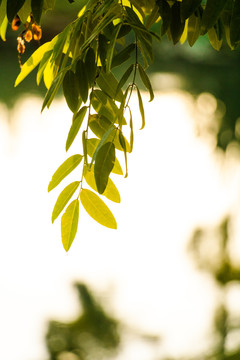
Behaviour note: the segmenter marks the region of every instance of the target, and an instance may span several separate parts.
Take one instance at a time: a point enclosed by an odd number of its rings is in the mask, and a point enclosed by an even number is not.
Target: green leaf
[[[29,17],[31,13],[31,0],[25,0],[24,4],[23,5],[19,11],[18,10],[18,15],[20,19],[23,24],[26,22]]]
[[[115,117],[118,110],[118,108],[114,101],[102,91],[100,90],[94,90],[92,94],[91,101],[91,103],[95,111],[100,115],[102,115],[108,119],[112,122],[116,121],[115,120]]]
[[[220,50],[222,45],[223,39],[222,37],[223,35],[220,21],[218,21],[213,27],[208,30],[208,34],[209,40],[213,48],[218,51]]]
[[[138,87],[136,87],[137,91],[139,106],[139,108],[142,120],[142,125],[140,129],[140,130],[144,128],[145,126],[145,114],[144,110],[143,103],[140,91],[139,91]]]
[[[15,87],[35,68],[39,63],[42,59],[45,53],[49,50],[51,42],[47,42],[38,48],[23,65],[19,74],[15,82]]]
[[[109,199],[110,200],[117,203],[120,203],[121,199],[118,190],[112,180],[109,177],[108,182],[106,188],[102,195]],[[87,183],[93,190],[98,191],[97,188],[94,175],[94,164],[90,171],[89,172],[85,166],[84,171],[84,177]]]
[[[69,250],[76,235],[78,226],[79,212],[79,200],[77,199],[70,203],[70,204],[67,208],[61,219],[61,229],[62,243],[64,248],[66,252]]]
[[[48,50],[50,51],[46,51],[43,57],[40,62],[37,73],[36,79],[37,85],[39,85],[42,79],[44,71],[52,55],[52,50]]]
[[[152,101],[154,99],[154,95],[150,80],[149,79],[145,71],[141,65],[142,64],[138,64],[138,67],[139,73],[143,83],[148,90],[150,95],[150,100],[148,101]]]
[[[192,47],[199,37],[200,36],[201,26],[201,19],[199,11],[197,11],[191,15],[188,22],[188,32],[187,39],[190,46]]]
[[[116,93],[120,92],[119,91],[124,85],[126,83],[134,68],[134,64],[131,64],[125,72],[121,78],[116,89]]]
[[[88,81],[88,85],[90,89],[93,85],[96,77],[97,67],[96,62],[96,58],[94,50],[90,47],[87,52],[85,59],[85,66],[86,66]]]
[[[196,10],[201,4],[202,0],[182,0],[181,7],[181,12],[180,10],[181,16],[182,22],[183,22],[192,15],[193,15]]]
[[[74,113],[78,110],[81,102],[81,98],[79,93],[78,80],[76,75],[72,70],[68,70],[65,75],[63,79],[63,92],[67,103],[70,110]]]
[[[171,22],[171,8],[167,1],[165,0],[156,0],[156,4],[158,5],[159,9],[159,15],[161,16],[163,23],[161,29],[161,35],[163,35],[166,33],[170,26]]]
[[[82,189],[81,193],[80,194],[80,199],[83,206],[87,213],[96,221],[100,224],[106,227],[114,229],[117,229],[117,224],[115,219],[112,213],[107,206],[100,198],[100,197],[91,191],[87,189]]]
[[[52,212],[52,224],[60,214],[67,204],[79,186],[80,185],[80,181],[75,181],[70,184],[62,191],[58,197]]]
[[[46,106],[49,108],[58,90],[61,85],[65,74],[67,70],[66,68],[59,73],[53,81],[45,96],[42,107],[41,112],[43,111]]]
[[[112,135],[111,137],[112,143],[114,139],[116,134],[117,129],[116,128],[114,125],[111,125],[108,130],[104,133],[96,148],[92,158],[91,165],[92,167],[92,165],[95,160],[99,150],[107,141],[110,137],[110,135]],[[114,130],[114,135],[113,133]]]
[[[96,138],[91,138],[87,140],[87,149],[88,155],[92,158],[98,145],[99,145],[100,140]],[[114,166],[112,170],[112,173],[119,175],[123,175],[123,172],[120,164],[117,158],[115,156],[115,161]]]
[[[183,33],[185,25],[185,21],[182,22],[180,12],[181,6],[180,2],[175,2],[171,9],[172,15],[172,19],[170,27],[171,34],[174,45],[179,42],[180,39]]]
[[[105,191],[108,181],[109,176],[113,168],[115,160],[115,147],[113,143],[112,142],[108,142],[103,145],[100,148],[97,153],[95,161],[94,172],[95,179],[98,191],[101,194]]]
[[[240,21],[240,2],[236,0],[235,0],[233,8],[230,26],[230,38],[231,44],[235,47],[240,41],[240,25],[239,27]]]
[[[122,100],[123,94],[121,88],[117,89],[119,84],[117,80],[114,75],[110,72],[106,73],[102,71],[98,77],[97,79],[97,83],[101,90],[107,95],[111,98],[116,100],[117,101],[121,102]],[[115,90],[119,89],[118,90],[118,91]]]
[[[133,121],[131,109],[129,107],[130,117],[130,122],[129,120],[130,124],[130,152],[132,152],[133,148],[134,136],[133,125]]]
[[[127,152],[126,146],[126,142],[124,137],[121,131],[119,131],[119,141],[124,152],[125,162],[126,170],[125,177],[124,175],[125,179],[128,175],[127,157],[127,155],[126,150]]]
[[[120,22],[115,28],[113,31],[112,37],[109,45],[108,48],[106,56],[106,71],[109,72],[111,68],[113,56],[115,48],[116,41],[122,24]]]
[[[80,96],[85,104],[88,98],[88,85],[87,68],[84,62],[80,59],[79,59],[76,65],[76,74],[79,88]]]
[[[136,45],[134,44],[129,44],[128,46],[124,47],[124,49],[116,54],[114,56],[112,60],[112,68],[116,67],[122,64],[130,58],[131,54],[136,47]]]
[[[41,17],[43,9],[43,2],[45,1],[41,0],[31,0],[31,4],[32,12],[35,20],[39,25]]]
[[[92,131],[97,137],[102,138],[106,132],[110,129],[113,124],[112,122],[105,117],[101,115],[97,114],[94,114],[90,116],[89,121],[89,126]],[[117,135],[116,137],[114,132],[111,133],[109,137],[109,141],[113,141],[115,146],[117,150],[122,150],[122,148],[119,142],[118,137]],[[130,152],[130,147],[126,139],[127,149],[127,151]],[[115,129],[117,129],[116,126]]]
[[[44,2],[43,7],[44,11],[53,10],[55,6],[55,0],[44,0]]]
[[[18,12],[24,4],[25,2],[25,0],[7,0],[7,16],[10,23],[11,23],[14,18],[17,14]]]
[[[205,9],[203,13],[202,19],[201,34],[204,35],[208,30],[209,29],[213,27],[217,21],[223,9],[226,4],[226,0],[207,0],[206,8]]]
[[[70,157],[62,164],[60,166],[55,172],[53,175],[48,187],[48,192],[49,192],[53,189],[70,173],[78,166],[81,161],[83,157],[82,155],[78,154],[74,155],[73,155]]]
[[[87,106],[83,106],[77,113],[73,115],[73,121],[70,129],[68,135],[66,143],[66,152],[69,149],[76,136],[78,133],[83,121],[86,114],[88,108]]]
[[[87,132],[85,129],[82,133],[82,143],[83,149],[84,159],[84,163],[88,168],[88,163],[87,148]]]

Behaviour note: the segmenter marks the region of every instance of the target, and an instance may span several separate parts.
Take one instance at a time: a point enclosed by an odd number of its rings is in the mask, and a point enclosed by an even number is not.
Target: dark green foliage
[[[17,14],[18,12],[24,4],[25,2],[25,0],[7,0],[7,17],[9,22],[13,22],[12,21]]]
[[[31,4],[32,12],[34,18],[37,23],[40,23],[41,15],[42,15],[43,7],[44,0],[31,0]]]

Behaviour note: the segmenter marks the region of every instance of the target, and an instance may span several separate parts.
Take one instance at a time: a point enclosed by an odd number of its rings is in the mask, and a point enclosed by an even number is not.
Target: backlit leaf
[[[142,120],[142,125],[140,129],[140,130],[144,128],[145,126],[145,114],[144,110],[143,103],[140,91],[139,91],[138,87],[136,87],[137,91],[139,106],[139,108]]]
[[[111,179],[109,177],[108,182],[106,188],[102,195],[109,199],[110,200],[117,203],[120,203],[121,200],[120,195],[115,185]],[[84,177],[87,183],[93,190],[97,191],[97,188],[94,175],[94,164],[89,172],[85,166],[84,171]]]
[[[66,70],[65,68],[64,70],[59,73],[53,81],[45,96],[42,107],[41,112],[43,111],[46,106],[49,108],[58,90],[62,83]]]
[[[70,203],[70,204],[67,208],[61,219],[61,229],[62,243],[64,248],[66,252],[69,250],[76,235],[78,226],[79,212],[79,200],[77,199]]]
[[[121,88],[122,87],[118,88],[119,83],[118,82],[114,75],[110,72],[106,73],[102,71],[98,77],[97,79],[97,83],[101,90],[111,98],[121,102],[123,95]],[[118,91],[115,90],[119,89],[118,90]]]
[[[86,114],[88,108],[87,106],[83,106],[73,117],[73,121],[70,129],[68,135],[66,143],[66,151],[68,150],[75,138],[78,133],[83,121]]]
[[[115,147],[113,143],[112,142],[108,142],[101,146],[97,153],[96,160],[95,158],[94,174],[97,187],[99,193],[101,194],[105,191],[108,181],[109,176],[113,168],[115,160]]]
[[[62,180],[78,166],[81,161],[83,157],[82,155],[78,154],[74,155],[73,155],[70,157],[62,164],[60,166],[55,172],[53,175],[48,187],[48,192],[55,188]]]
[[[23,65],[19,74],[15,82],[15,87],[35,68],[39,63],[42,59],[46,51],[47,52],[50,48],[51,47],[52,49],[53,45],[52,42],[47,42],[38,48]]]
[[[67,186],[60,194],[57,199],[57,200],[53,209],[52,216],[52,223],[53,223],[62,211],[69,201],[79,186],[80,185],[80,181],[75,181]]]
[[[107,206],[100,198],[100,197],[90,190],[86,189],[82,189],[81,193],[80,194],[80,199],[83,206],[87,213],[96,221],[100,224],[106,227],[114,229],[117,229],[117,224],[115,219],[112,213]]]

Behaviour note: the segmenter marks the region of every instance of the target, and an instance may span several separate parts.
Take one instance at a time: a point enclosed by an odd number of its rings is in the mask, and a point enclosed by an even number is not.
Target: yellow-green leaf
[[[55,188],[62,180],[78,166],[81,161],[83,157],[82,155],[78,154],[77,154],[70,157],[61,165],[60,166],[53,175],[48,187],[48,192]]]
[[[152,101],[154,99],[154,95],[151,83],[145,71],[141,65],[142,64],[138,64],[138,67],[139,73],[143,83],[149,92],[150,96],[150,100],[148,101]]]
[[[117,223],[112,213],[105,203],[100,199],[100,197],[90,190],[86,189],[82,189],[82,190],[80,194],[80,199],[83,206],[87,213],[96,221],[100,224],[106,227],[114,229],[117,229]]]
[[[108,181],[106,188],[102,195],[103,195],[110,200],[117,203],[120,203],[121,200],[119,192],[115,185],[113,181],[109,178]],[[84,177],[87,183],[93,190],[97,191],[97,188],[94,175],[94,165],[92,165],[90,172],[85,166],[84,171]]]
[[[57,200],[53,209],[52,216],[52,223],[54,222],[56,218],[57,218],[73,195],[78,187],[80,183],[80,181],[75,181],[67,186],[60,194],[57,199]]]
[[[88,108],[87,106],[83,106],[77,113],[73,115],[73,122],[69,131],[66,143],[66,151],[68,150],[75,138],[78,133],[83,121],[86,114],[86,112]]]
[[[18,76],[15,82],[15,88],[38,64],[39,64],[43,57],[46,51],[47,51],[53,48],[54,45],[57,40],[57,37],[56,37],[50,42],[48,42],[39,47],[22,66],[21,71]]]
[[[70,203],[70,204],[67,208],[61,219],[61,229],[62,243],[65,250],[65,252],[69,250],[76,235],[78,226],[79,212],[79,200],[77,199]]]
[[[145,126],[145,114],[144,110],[143,103],[140,91],[139,91],[138,87],[136,87],[137,91],[139,106],[139,108],[142,120],[142,125],[140,129],[140,130],[144,128]]]

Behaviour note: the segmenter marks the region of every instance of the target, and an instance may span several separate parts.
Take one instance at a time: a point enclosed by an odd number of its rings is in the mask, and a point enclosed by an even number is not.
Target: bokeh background
[[[240,175],[240,104],[239,100],[240,60],[239,50],[232,52],[225,45],[219,53],[212,49],[206,37],[201,37],[192,49],[186,44],[173,46],[163,39],[161,43],[155,43],[155,60],[149,71],[156,95],[154,102],[148,103],[148,94],[144,96],[147,123],[145,129],[140,132],[141,122],[135,95],[133,101],[135,138],[134,151],[129,157],[129,177],[125,179],[114,178],[122,197],[121,205],[108,203],[118,222],[118,231],[108,230],[93,222],[81,208],[78,234],[67,256],[61,244],[60,223],[51,224],[51,212],[60,190],[47,194],[47,186],[53,172],[66,158],[64,146],[71,121],[71,114],[60,92],[50,109],[39,114],[45,90],[43,85],[36,86],[33,72],[16,88],[12,87],[19,70],[16,47],[16,33],[8,30],[6,42],[0,42],[0,153],[1,175],[0,187],[1,241],[0,264],[0,313],[1,357],[6,360],[83,360],[87,359],[170,360],[193,359],[236,360],[240,359],[240,229],[239,225]],[[71,4],[58,4],[54,12],[47,13],[43,20],[43,41],[50,39],[75,17],[79,7],[78,1]],[[23,61],[34,51],[34,44],[28,45]],[[77,139],[72,149],[72,153],[81,151]],[[78,173],[72,175],[75,181]]]

